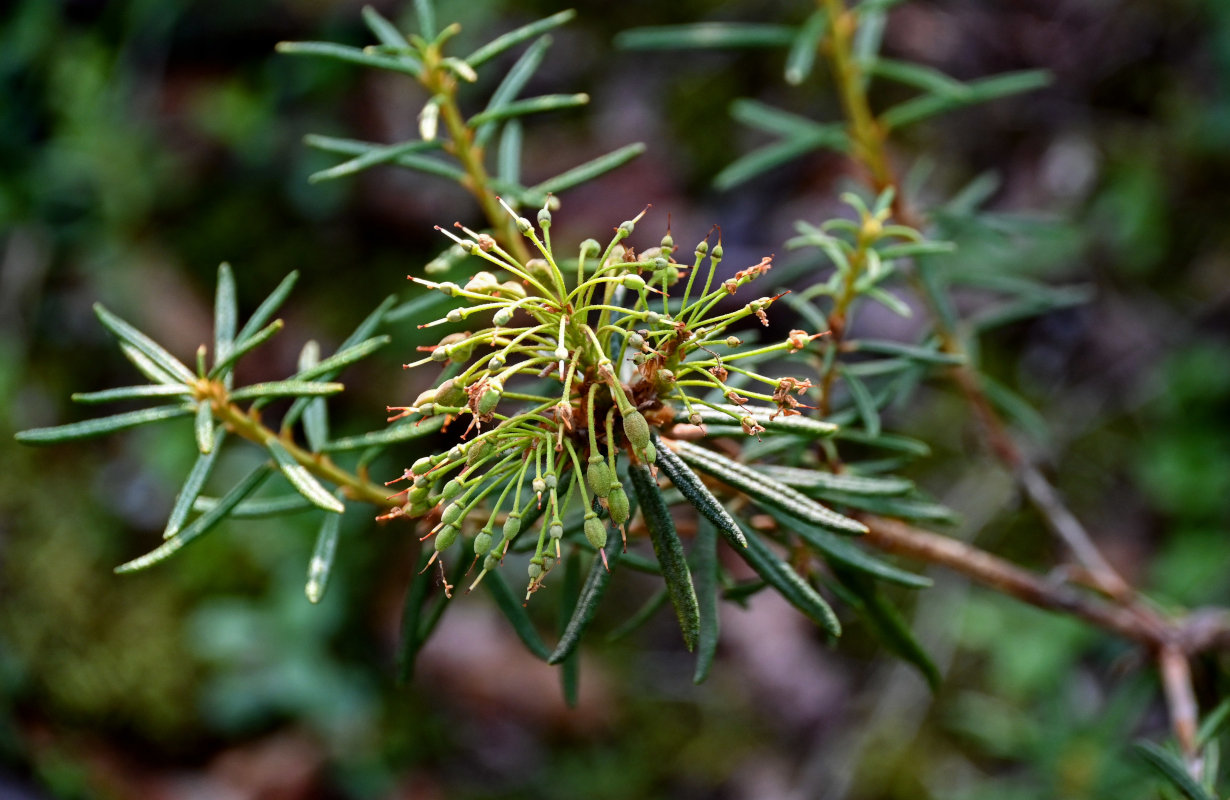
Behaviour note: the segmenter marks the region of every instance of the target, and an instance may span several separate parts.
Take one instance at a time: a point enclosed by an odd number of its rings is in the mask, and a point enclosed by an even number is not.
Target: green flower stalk
[[[440,228],[460,249],[489,263],[463,286],[411,276],[411,281],[469,303],[419,328],[455,323],[475,329],[445,336],[406,368],[450,363],[457,372],[406,407],[390,407],[391,419],[444,417],[446,426],[460,426],[462,442],[443,453],[421,458],[398,479],[413,482],[395,515],[426,518],[432,525],[424,539],[434,537],[433,561],[447,552],[468,524],[475,522],[474,557],[483,561],[475,586],[537,522],[538,533],[528,571],[527,597],[539,588],[561,556],[561,541],[566,538],[605,554],[608,521],[618,527],[625,542],[630,500],[620,478],[621,459],[656,471],[658,453],[652,431],[670,429],[678,415],[695,426],[722,419],[754,436],[765,429],[758,420],[799,413],[795,397],[813,386],[808,380],[765,376],[743,365],[780,353],[795,352],[813,337],[798,330],[779,343],[744,351],[727,329],[751,316],[767,326],[767,311],[779,297],[760,297],[728,312],[723,302],[770,269],[770,257],[715,284],[723,246],[701,241],[690,264],[677,263],[672,235],[639,255],[624,243],[646,212],[620,224],[604,249],[592,238],[582,243],[575,261],[560,259],[550,238],[551,210],[544,206],[533,223],[500,201],[535,257],[522,260],[487,235],[456,225],[461,235]],[[742,382],[738,392],[727,381],[734,372]]]

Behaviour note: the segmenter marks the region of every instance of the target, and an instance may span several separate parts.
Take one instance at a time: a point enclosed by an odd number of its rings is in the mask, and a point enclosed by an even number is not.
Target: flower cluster
[[[479,271],[464,286],[409,276],[412,281],[467,302],[421,328],[481,319],[487,327],[447,335],[406,368],[442,363],[448,377],[406,407],[390,407],[390,420],[444,417],[446,424],[469,417],[461,442],[445,452],[420,458],[395,481],[408,480],[403,504],[390,514],[427,518],[436,558],[460,539],[468,519],[486,520],[472,539],[473,556],[483,564],[474,584],[498,565],[523,532],[542,519],[529,568],[528,598],[558,561],[564,538],[585,541],[604,555],[609,521],[625,535],[631,508],[620,475],[620,453],[633,463],[653,465],[658,458],[650,428],[669,428],[677,419],[698,426],[719,417],[738,424],[747,434],[759,434],[765,414],[797,414],[798,399],[812,385],[806,379],[768,377],[746,367],[756,360],[800,349],[813,337],[796,330],[780,343],[748,350],[726,329],[750,316],[767,325],[766,311],[778,297],[760,297],[728,312],[723,301],[771,268],[770,257],[714,285],[723,253],[720,241],[710,248],[707,237],[694,248],[690,266],[675,260],[676,247],[669,231],[657,246],[638,253],[624,244],[645,212],[619,226],[605,248],[592,238],[581,243],[576,261],[557,260],[551,241],[551,211],[545,207],[537,215],[537,227],[505,205],[522,235],[542,257],[520,262],[490,236],[457,226],[467,239],[444,230],[462,251],[488,261],[496,271]],[[741,387],[737,393],[727,382],[733,372],[763,392]],[[761,410],[748,405],[754,400],[767,405]]]

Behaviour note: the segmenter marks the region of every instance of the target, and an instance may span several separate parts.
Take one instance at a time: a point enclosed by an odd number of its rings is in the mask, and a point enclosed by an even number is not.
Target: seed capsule
[[[493,323],[498,326],[505,326],[511,321],[514,311],[511,307],[505,307],[498,310],[493,316]]]
[[[640,293],[644,291],[646,286],[645,280],[639,275],[632,273],[622,276],[621,285],[625,288]]]
[[[562,538],[565,529],[559,519],[551,523],[548,528],[548,535],[551,540],[558,540]]]
[[[442,491],[442,497],[445,502],[450,501],[460,493],[464,488],[460,482],[456,479],[450,479],[445,485]]]
[[[650,443],[650,431],[649,426],[643,415],[639,411],[633,410],[623,416],[623,428],[625,435],[635,451],[640,452]]]
[[[519,282],[510,280],[500,284],[499,289],[499,294],[504,297],[519,300],[525,298],[527,294],[526,290]]]
[[[586,475],[587,483],[591,491],[600,498],[606,499],[610,492],[612,480],[611,470],[606,460],[599,454],[595,453],[589,457]]]
[[[501,399],[503,386],[499,380],[491,380],[477,403],[476,411],[481,417],[492,413]]]
[[[591,511],[586,514],[584,522],[584,531],[587,541],[597,549],[601,549],[605,546],[607,539],[607,533],[605,527],[594,512]]]
[[[476,556],[481,556],[485,554],[490,550],[493,543],[493,535],[488,531],[483,529],[475,538],[473,545],[474,552]]]
[[[445,525],[436,535],[434,542],[434,548],[436,552],[442,552],[452,545],[455,541],[459,532],[459,528],[454,525]]]
[[[580,246],[580,257],[585,258],[600,254],[602,250],[601,245],[595,240],[590,238],[583,241]]]
[[[477,445],[470,447],[467,455],[466,462],[467,467],[471,467],[478,463],[493,452],[494,446],[490,438],[482,439]]]
[[[612,522],[617,525],[622,525],[629,519],[630,513],[630,507],[629,500],[622,484],[616,483],[612,488],[611,492],[608,498],[608,506]]]
[[[502,527],[502,538],[505,540],[512,540],[520,533],[521,517],[519,512],[514,511],[508,515]]]
[[[483,564],[483,570],[489,572],[495,570],[499,565],[499,557],[494,553],[490,553],[485,557]]]
[[[537,581],[542,577],[544,570],[541,562],[541,558],[536,559],[532,559],[527,568],[527,574],[531,581]]]
[[[550,212],[546,207],[538,211],[537,218],[538,223],[541,228],[545,229],[550,227],[552,221],[552,217]]]
[[[441,517],[441,521],[447,525],[453,525],[461,519],[464,509],[459,502],[453,502],[446,507]]]
[[[430,457],[421,457],[414,462],[411,468],[411,473],[416,476],[424,475],[431,469],[432,465]]]
[[[541,556],[542,560],[542,570],[544,574],[551,571],[555,564],[556,559],[551,553],[545,553]]]

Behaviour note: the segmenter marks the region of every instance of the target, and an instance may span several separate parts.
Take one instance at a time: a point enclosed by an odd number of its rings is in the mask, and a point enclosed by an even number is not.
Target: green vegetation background
[[[1147,672],[1125,647],[1077,624],[1015,605],[942,575],[913,611],[947,678],[936,697],[855,629],[830,651],[800,617],[770,597],[725,613],[723,649],[709,684],[696,688],[667,613],[633,639],[587,649],[580,710],[563,709],[555,673],[523,652],[483,598],[459,596],[409,687],[392,685],[398,607],[412,564],[405,526],[346,528],[336,577],[323,604],[310,607],[301,592],[312,533],[292,524],[237,523],[153,572],[119,578],[109,570],[153,543],[192,454],[190,438],[152,430],[48,451],[17,448],[13,430],[70,420],[69,393],[124,384],[131,377],[89,309],[99,299],[187,357],[208,334],[213,275],[222,259],[235,265],[243,307],[250,308],[291,268],[303,273],[280,345],[268,351],[261,375],[286,374],[304,338],[336,343],[385,294],[410,292],[403,279],[443,247],[430,226],[477,219],[468,197],[434,179],[382,169],[348,182],[308,186],[305,176],[330,162],[300,144],[307,131],[386,141],[413,137],[421,94],[406,80],[271,53],[282,38],[366,42],[357,3],[20,0],[0,20],[0,435],[0,797],[505,798],[964,798],[1150,798],[1154,791],[1124,747],[1134,735],[1165,736]],[[980,342],[987,368],[1036,405],[1039,425],[1024,432],[1115,563],[1164,602],[1230,604],[1230,19],[1220,0],[1011,0],[919,0],[891,15],[886,49],[966,79],[1018,67],[1053,70],[1053,88],[928,123],[897,146],[899,165],[932,164],[926,197],[941,199],[986,169],[1001,177],[993,207],[1032,216],[1027,232],[990,238],[959,256],[1094,289],[1090,304],[1006,328]],[[683,243],[722,223],[731,264],[781,251],[792,220],[839,214],[835,197],[851,180],[837,157],[817,156],[720,195],[710,177],[757,141],[727,119],[728,102],[746,95],[833,120],[837,102],[822,81],[788,91],[780,78],[782,54],[616,53],[612,35],[631,26],[715,19],[801,20],[806,2],[579,3],[580,20],[560,32],[534,92],[590,91],[593,106],[538,122],[526,133],[530,165],[544,176],[634,139],[650,150],[631,166],[564,198],[557,237],[598,235],[651,201],[660,227],[669,211]],[[889,421],[933,443],[937,454],[913,476],[966,516],[958,534],[1033,566],[1053,563],[1055,548],[976,445],[959,401],[939,387]],[[421,387],[400,371],[416,333],[395,331],[400,348],[343,376],[349,389],[335,417],[365,430]],[[560,8],[543,0],[441,2],[441,18],[457,13],[471,42]],[[1205,662],[1197,676],[1201,692],[1224,694],[1224,663]],[[627,614],[641,603],[632,578],[615,589]],[[409,9],[382,2],[381,11],[410,25]]]

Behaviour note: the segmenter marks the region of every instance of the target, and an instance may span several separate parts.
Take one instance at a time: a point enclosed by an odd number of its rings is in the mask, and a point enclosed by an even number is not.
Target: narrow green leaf
[[[760,472],[712,451],[687,442],[677,441],[674,446],[680,457],[693,466],[725,482],[765,504],[781,509],[806,521],[843,534],[862,534],[867,532],[866,526],[862,523],[839,514],[812,500],[796,490]]]
[[[213,413],[210,403],[206,400],[202,400],[197,403],[195,418],[195,435],[198,449],[201,454],[207,454],[211,452],[214,438],[214,424]]]
[[[333,382],[319,382],[293,379],[289,380],[261,383],[243,387],[234,391],[230,395],[231,400],[244,400],[260,397],[299,397],[303,396],[316,397],[336,394],[344,390],[344,384]]]
[[[718,408],[696,405],[691,412],[679,411],[675,421],[687,421],[691,413],[699,414],[704,424],[737,424],[738,418],[749,414],[759,424],[771,431],[797,434],[810,437],[825,437],[834,435],[838,429],[837,425],[801,416],[789,416],[779,415],[772,417],[778,409],[726,404],[715,404]]]
[[[181,384],[170,385],[163,383],[155,384],[115,388],[101,391],[85,393],[74,393],[70,398],[75,402],[86,404],[96,404],[121,400],[187,396],[191,394],[191,389]]]
[[[187,405],[163,406],[124,413],[52,427],[30,429],[18,432],[15,436],[16,440],[24,444],[43,445],[102,435],[137,426],[194,414],[194,408],[188,404]]]
[[[172,385],[183,388],[183,382],[175,376],[160,367],[138,350],[122,341],[119,345],[121,351],[125,356],[146,378],[159,384]]]
[[[94,303],[94,311],[104,326],[109,330],[122,342],[131,346],[155,363],[158,367],[183,383],[190,384],[197,379],[191,370],[152,339],[109,311],[99,303]]]
[[[455,182],[465,181],[467,175],[463,170],[442,161],[418,155],[417,152],[403,152],[388,160],[390,163],[445,178]],[[354,140],[312,134],[304,137],[304,141],[308,146],[328,152],[344,155],[359,156],[369,153],[374,149],[384,148],[389,146]],[[421,149],[428,150],[442,146],[438,139],[424,144],[430,145]],[[380,163],[386,159],[380,159],[374,163]],[[412,144],[421,143],[407,143],[407,149]]]
[[[417,654],[422,644],[419,632],[421,626],[420,619],[434,576],[425,573],[432,548],[428,547],[422,550],[403,605],[397,659],[398,682],[404,684],[411,679]]]
[[[700,623],[697,650],[697,659],[693,679],[694,684],[703,683],[708,676],[716,653],[720,632],[718,596],[720,590],[719,567],[716,550],[717,538],[715,527],[702,519],[699,523],[691,552],[691,569],[698,602]]]
[[[830,149],[840,152],[846,152],[850,143],[844,131],[835,125],[821,132],[785,139],[752,151],[742,156],[722,170],[714,178],[714,186],[720,190],[728,190],[761,174],[818,149]]]
[[[657,463],[690,504],[695,508],[718,529],[732,546],[747,547],[745,536],[738,525],[721,504],[695,474],[670,447],[662,443],[661,439],[654,434],[653,439],[657,452]]]
[[[960,521],[959,515],[947,507],[927,500],[905,497],[887,497],[826,492],[826,497],[830,502],[880,515],[910,520],[936,523],[955,524]]]
[[[419,33],[421,37],[429,41],[435,39],[439,32],[437,27],[434,6],[432,0],[414,0],[414,6],[419,28]]]
[[[880,592],[874,581],[865,574],[839,566],[832,566],[833,573],[846,589],[858,599],[856,609],[867,623],[875,636],[892,652],[900,658],[918,669],[934,693],[942,682],[940,672],[929,655],[914,635],[900,611]]]
[[[250,338],[263,328],[285,301],[297,281],[299,275],[298,271],[290,271],[260,305],[239,331],[233,339],[237,342],[242,342]]]
[[[519,185],[521,177],[521,161],[523,134],[522,124],[517,120],[510,120],[503,128],[499,142],[497,154],[497,175],[501,181],[514,185]]]
[[[887,308],[903,318],[909,318],[913,316],[913,311],[907,303],[891,293],[879,287],[871,287],[864,294]]]
[[[180,549],[214,528],[223,519],[248,495],[257,488],[272,473],[268,464],[262,464],[247,475],[225,495],[208,511],[194,519],[188,526],[154,550],[138,558],[121,565],[115,569],[115,573],[125,573],[144,569],[168,558]]]
[[[571,21],[577,15],[574,9],[568,9],[505,33],[476,50],[464,59],[471,66],[476,67],[505,51],[525,41]]]
[[[748,534],[748,548],[734,548],[735,552],[747,562],[751,568],[786,600],[833,637],[841,636],[841,626],[833,610],[814,588],[768,547],[754,531]]]
[[[792,85],[800,85],[811,73],[820,44],[828,26],[828,16],[823,10],[817,10],[810,15],[799,30],[791,45],[786,61],[785,72],[785,80]]]
[[[901,128],[939,114],[959,108],[1041,88],[1051,83],[1051,77],[1046,71],[1034,70],[1009,73],[963,84],[966,92],[959,94],[946,93],[942,94],[931,93],[901,103],[886,110],[879,116],[879,122],[887,131]]]
[[[583,634],[589,625],[606,590],[611,575],[599,554],[595,553],[585,582],[580,593],[574,610],[554,650],[547,659],[548,664],[559,664],[574,652]],[[608,564],[613,569],[620,558],[621,541],[619,536],[609,536],[605,549]]]
[[[517,60],[508,71],[492,93],[483,112],[488,113],[499,110],[513,101],[540,66],[552,41],[551,37],[545,35],[538,38]],[[498,126],[494,123],[478,126],[473,143],[478,146],[485,146]]]
[[[847,388],[868,436],[874,438],[879,436],[881,429],[879,412],[874,399],[865,384],[842,365],[838,364],[838,370]]]
[[[646,146],[639,142],[624,146],[604,155],[591,160],[544,181],[531,188],[530,192],[543,193],[557,193],[594,179],[625,164],[645,152]]]
[[[682,546],[668,508],[663,500],[661,492],[648,467],[644,465],[630,465],[628,471],[659,564],[678,618],[685,645],[689,651],[695,650],[699,634],[700,623],[698,602]]]
[[[298,492],[275,497],[247,500],[234,507],[229,513],[230,517],[238,519],[253,519],[273,517],[317,508],[314,504]],[[192,504],[192,510],[203,513],[211,511],[220,502],[218,498],[198,496]]]
[[[876,251],[883,260],[888,261],[906,258],[912,258],[922,255],[943,254],[950,253],[956,250],[955,243],[944,241],[920,241],[895,244],[877,248]]]
[[[996,408],[1019,426],[1021,430],[1036,442],[1045,443],[1050,442],[1050,426],[1042,415],[1024,398],[980,371],[978,379],[987,397]]]
[[[1217,800],[1214,796],[1208,792],[1191,776],[1180,757],[1152,742],[1142,740],[1134,743],[1134,749],[1159,775],[1190,800]]]
[[[928,588],[934,583],[931,579],[897,567],[866,552],[848,538],[836,535],[781,511],[773,511],[772,515],[778,520],[784,530],[797,534],[802,540],[825,557],[828,562],[912,589]]]
[[[857,24],[851,49],[854,59],[860,67],[860,83],[865,92],[868,81],[868,68],[878,57],[881,47],[887,19],[887,7],[892,3],[870,4],[865,3],[858,8]]]
[[[901,356],[921,363],[943,365],[957,365],[964,364],[966,360],[963,355],[950,353],[926,346],[920,346],[884,340],[859,339],[849,342],[849,351]]]
[[[762,465],[759,469],[785,484],[801,490],[806,493],[810,490],[826,490],[857,494],[889,496],[905,494],[914,488],[914,483],[908,479],[897,477],[872,477],[846,473],[836,474],[819,470],[773,465]]]
[[[589,102],[589,95],[584,93],[576,94],[556,94],[539,96],[509,103],[496,109],[482,112],[471,117],[466,123],[472,127],[509,118],[584,105]]]
[[[920,89],[938,96],[962,98],[970,92],[967,85],[933,68],[915,63],[882,58],[878,58],[871,64],[870,71],[873,75],[881,77]]]
[[[392,338],[386,335],[380,335],[341,349],[335,354],[323,360],[314,367],[301,371],[294,376],[294,380],[307,381],[326,375],[331,374],[364,358],[390,342]]]
[[[226,434],[224,427],[215,430],[213,444],[207,452],[199,454],[175,500],[163,533],[163,539],[169,539],[179,533],[216,462],[220,446]]]
[[[350,176],[377,165],[393,162],[397,163],[402,157],[422,152],[440,149],[443,143],[438,140],[413,141],[384,146],[375,145],[353,158],[330,168],[318,171],[309,176],[308,181],[314,183]]]
[[[1222,732],[1230,718],[1230,698],[1225,698],[1201,721],[1197,735],[1197,748],[1203,748],[1216,738]]]
[[[786,138],[798,138],[831,135],[840,131],[840,126],[820,123],[798,114],[792,113],[753,99],[741,98],[731,102],[730,111],[732,118],[752,128]]]
[[[409,44],[405,36],[398,30],[394,24],[387,19],[371,6],[364,6],[362,10],[362,16],[365,23],[374,36],[385,46],[401,50],[407,49]]]
[[[323,398],[317,398],[308,403],[303,413],[304,429],[309,448],[313,452],[320,452],[329,439],[329,430],[326,404]],[[316,340],[309,340],[301,350],[297,368],[301,370],[315,366],[319,361],[320,348]]]
[[[835,434],[836,439],[873,446],[893,451],[906,453],[919,457],[926,457],[930,455],[930,449],[927,444],[919,440],[895,434],[882,434],[877,437],[872,437],[860,430],[842,427]]]
[[[224,357],[234,341],[237,323],[237,295],[233,273],[229,263],[224,262],[219,266],[215,302],[215,341],[214,358],[215,362]]]
[[[728,23],[713,22],[636,28],[619,33],[615,38],[616,47],[627,49],[659,49],[789,47],[797,37],[797,28],[785,25],[756,23]]]
[[[238,340],[230,350],[225,358],[215,363],[214,367],[209,372],[208,377],[214,379],[221,375],[227,374],[238,361],[249,352],[262,344],[282,330],[284,324],[282,320],[277,319],[248,338]]]
[[[341,514],[326,514],[319,529],[309,565],[305,593],[311,603],[319,603],[326,590],[336,551],[336,546],[340,531]]]
[[[278,439],[274,438],[268,440],[265,445],[272,455],[279,469],[296,490],[315,505],[325,510],[340,514],[344,511],[343,505],[302,465],[297,462],[294,457]]]
[[[560,588],[560,603],[558,619],[559,629],[558,633],[562,635],[566,629],[577,604],[581,588],[580,573],[580,550],[573,548],[565,559],[562,584]],[[579,667],[579,651],[575,650],[560,664],[561,686],[565,703],[570,708],[575,708],[578,701]]]
[[[424,420],[408,422],[380,431],[338,439],[327,443],[320,449],[325,452],[335,452],[394,444],[433,434],[440,430],[444,421],[444,417],[433,417]]]
[[[371,53],[359,48],[328,42],[279,42],[276,46],[276,51],[283,54],[317,56],[360,65],[404,73],[417,77],[422,74],[422,65],[416,60],[403,55],[393,56]]]
[[[514,594],[502,576],[498,571],[488,572],[482,583],[489,589],[497,606],[512,625],[514,631],[530,652],[544,661],[550,657],[550,652],[535,628],[523,604]]]
[[[662,587],[654,591],[646,600],[630,617],[620,624],[607,635],[606,640],[609,643],[617,642],[630,635],[647,623],[665,605],[669,598],[669,594],[664,584]]]

